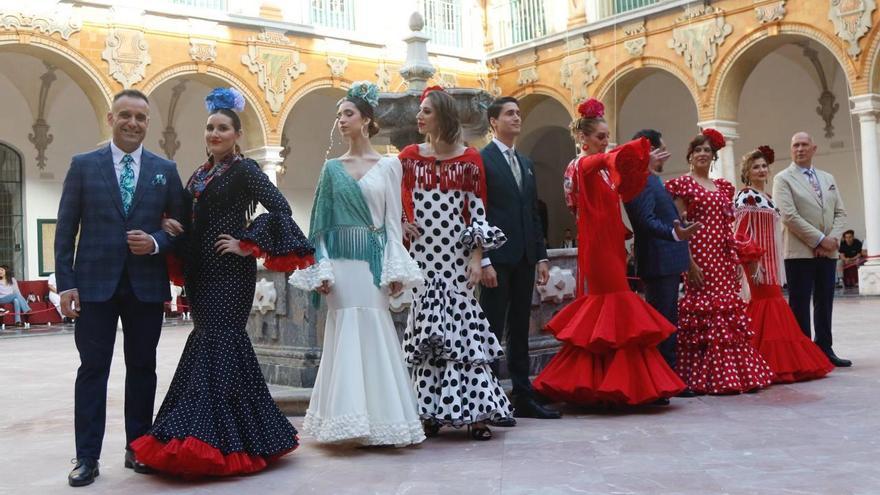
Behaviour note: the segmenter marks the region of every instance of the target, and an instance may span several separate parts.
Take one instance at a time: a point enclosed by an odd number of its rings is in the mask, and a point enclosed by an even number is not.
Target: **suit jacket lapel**
[[[120,214],[124,217],[121,194],[119,183],[115,170],[112,154],[109,145],[101,151],[98,166],[100,170],[101,174],[104,178],[110,195]]]
[[[501,172],[508,180],[510,186],[521,193],[522,193],[516,183],[516,181],[507,159],[498,147],[494,142],[490,142],[489,147],[491,155],[496,163],[497,167],[501,168]]]
[[[810,196],[814,198],[816,202],[822,205],[822,202],[809,180],[798,165],[792,164],[790,167],[790,171],[796,181]],[[821,187],[821,180],[820,182],[820,189]]]
[[[156,167],[151,154],[144,149],[141,156],[141,161],[138,179],[130,212],[135,209],[143,196],[146,192],[147,188],[151,186],[151,181],[155,174]]]
[[[522,186],[520,189],[520,194],[525,197],[526,194],[526,190],[532,177],[532,171],[531,167],[526,166],[526,158],[517,151],[515,153],[518,165],[520,168],[520,172],[522,180]],[[512,171],[510,176],[513,177]],[[514,179],[514,185],[515,183],[515,177]]]

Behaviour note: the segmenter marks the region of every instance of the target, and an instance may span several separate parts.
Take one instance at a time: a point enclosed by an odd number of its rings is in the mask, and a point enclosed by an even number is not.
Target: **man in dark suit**
[[[664,160],[659,160],[649,176],[644,190],[624,206],[633,228],[636,274],[644,284],[646,301],[673,324],[678,325],[678,291],[681,274],[688,271],[690,257],[687,242],[701,226],[698,222],[686,227],[681,226],[677,209],[658,174],[662,172]],[[658,346],[660,351],[671,368],[675,366],[676,358],[675,351],[677,337],[673,334]],[[646,129],[635,134],[634,139],[645,137],[651,142],[652,149],[667,150],[661,135],[657,130]],[[685,391],[682,396],[692,396],[693,392]]]
[[[105,427],[107,383],[117,330],[117,321],[121,318],[124,337],[125,374],[125,423],[127,443],[146,433],[151,426],[156,385],[156,350],[161,330],[164,302],[171,298],[164,254],[175,240],[161,229],[163,214],[180,217],[183,191],[175,163],[146,151],[142,145],[149,121],[149,102],[144,94],[135,90],[124,90],[115,96],[108,118],[113,140],[108,145],[91,152],[74,156],[64,182],[59,208],[55,244],[56,277],[63,315],[76,319],[75,341],[81,362],[75,382],[75,412],[76,466],[67,478],[71,487],[91,484],[99,473],[98,467]],[[130,450],[126,449],[124,466],[146,474],[150,469],[136,461]]]
[[[484,253],[483,262],[481,304],[494,334],[501,341],[506,326],[507,332],[507,364],[513,387],[515,415],[519,417],[559,418],[560,414],[539,404],[531,387],[529,351],[529,326],[532,296],[537,272],[537,283],[542,286],[548,282],[549,270],[542,226],[537,206],[537,193],[532,161],[514,150],[514,143],[521,131],[521,115],[517,100],[511,97],[503,97],[496,100],[486,109],[495,137],[481,152],[485,170],[488,199],[486,220],[506,233],[507,241],[501,248]],[[515,426],[515,419],[508,418],[494,423],[498,426]]]

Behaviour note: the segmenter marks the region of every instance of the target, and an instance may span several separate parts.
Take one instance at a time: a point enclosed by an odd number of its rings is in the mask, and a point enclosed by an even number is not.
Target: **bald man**
[[[814,168],[813,160],[817,147],[808,133],[799,131],[792,137],[791,144],[792,163],[774,178],[773,195],[781,214],[783,225],[784,261],[789,293],[789,304],[802,330],[807,337],[811,337],[810,303],[812,298],[815,341],[836,367],[848,367],[852,365],[851,361],[839,358],[832,349],[832,313],[835,283],[837,256],[841,236],[845,228],[846,212],[834,178],[831,174]]]

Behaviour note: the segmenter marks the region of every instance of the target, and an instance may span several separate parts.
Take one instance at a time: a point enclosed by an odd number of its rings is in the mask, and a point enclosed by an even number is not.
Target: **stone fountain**
[[[323,302],[320,307],[311,306],[308,294],[289,285],[285,274],[260,269],[259,273],[254,304],[247,328],[264,375],[270,385],[308,389],[313,386],[321,356],[326,308]],[[422,31],[424,24],[421,14],[415,13],[410,18],[411,33],[405,40],[408,46],[406,63],[399,71],[407,83],[407,91],[400,93],[381,93],[377,117],[382,132],[397,149],[423,140],[416,130],[416,116],[419,106],[419,97],[435,70],[428,59],[427,46],[428,38]],[[544,324],[561,305],[562,300],[570,297],[563,282],[549,295],[535,293],[532,312],[530,348],[533,372],[540,370],[558,348],[556,340],[540,332]],[[456,100],[466,142],[475,144],[484,140],[489,130],[485,111],[492,99],[490,94],[480,89],[462,88],[445,88]],[[573,268],[575,250],[555,250],[550,256],[555,265],[564,268]],[[302,414],[309,395],[304,390],[295,401],[281,400],[282,406],[287,414]],[[391,313],[400,335],[406,322],[406,311]],[[506,366],[501,365],[502,379],[506,374]],[[408,305],[393,304],[404,311]]]

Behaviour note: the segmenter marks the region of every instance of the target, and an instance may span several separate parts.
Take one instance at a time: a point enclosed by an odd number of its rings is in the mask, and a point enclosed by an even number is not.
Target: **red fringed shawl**
[[[487,198],[486,181],[482,157],[476,149],[469,147],[459,156],[444,160],[438,160],[420,155],[418,144],[413,144],[404,148],[399,155],[403,170],[402,191],[403,212],[405,221],[412,221],[414,217],[414,204],[412,194],[413,190],[417,188],[429,191],[438,188],[443,192],[457,190],[474,193],[482,199],[484,205],[488,205]],[[465,202],[464,218],[466,222],[470,222],[470,216]]]

